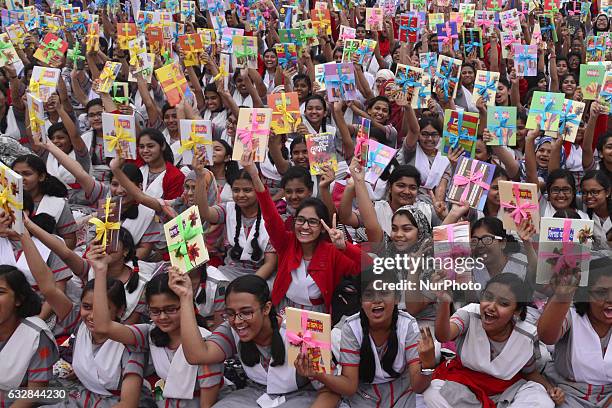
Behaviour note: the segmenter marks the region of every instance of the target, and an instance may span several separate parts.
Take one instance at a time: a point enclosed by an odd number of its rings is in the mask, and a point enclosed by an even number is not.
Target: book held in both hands
[[[331,346],[331,316],[328,314],[288,307],[285,309],[286,321],[286,333],[288,365],[292,368],[299,354],[304,354],[312,365],[315,371],[319,373],[331,373],[331,363],[332,359]]]

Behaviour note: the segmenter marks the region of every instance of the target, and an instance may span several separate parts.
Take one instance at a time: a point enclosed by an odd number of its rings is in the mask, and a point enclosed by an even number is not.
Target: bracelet
[[[434,374],[435,370],[436,369],[433,369],[421,368],[421,374],[426,376],[430,376]]]

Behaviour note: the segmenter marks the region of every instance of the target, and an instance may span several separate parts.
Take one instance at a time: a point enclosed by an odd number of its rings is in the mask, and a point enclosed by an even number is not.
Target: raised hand
[[[333,181],[335,180],[335,174],[331,166],[325,164],[322,168],[323,173],[321,175],[319,183],[319,188],[322,189],[328,189]]]
[[[98,243],[93,243],[90,247],[86,257],[88,262],[95,272],[106,272],[110,260],[105,251],[105,246]]]
[[[421,337],[419,341],[417,346],[417,350],[419,354],[419,358],[421,362],[421,367],[425,369],[431,369],[435,368],[436,364],[435,355],[435,348],[433,338],[429,327],[425,327],[420,329]]]
[[[322,219],[321,222],[322,226],[324,227],[328,234],[332,243],[340,250],[346,250],[346,243],[345,238],[343,232],[336,228],[337,225],[336,220],[336,214],[334,213],[332,220],[332,225],[331,229]]]
[[[251,177],[258,175],[258,171],[256,165],[255,167],[254,161],[255,151],[251,149],[245,148],[242,156],[240,161],[240,165],[244,168]]]
[[[364,182],[365,178],[364,174],[364,170],[360,163],[359,164],[359,160],[357,157],[353,157],[350,164],[349,169],[351,175],[353,179],[357,182]]]
[[[169,279],[169,287],[175,294],[181,298],[185,298],[189,299],[193,298],[193,287],[189,275],[185,273],[181,273],[179,269],[173,266],[168,269]]]

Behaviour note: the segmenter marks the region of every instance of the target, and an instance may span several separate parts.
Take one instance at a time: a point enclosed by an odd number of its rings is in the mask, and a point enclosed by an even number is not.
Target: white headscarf
[[[385,82],[387,81],[395,78],[395,76],[391,70],[387,69],[380,69],[376,74],[376,79],[374,82],[373,87],[373,92],[375,96],[379,96],[379,90],[377,86],[376,85],[376,80],[377,80],[382,78]]]

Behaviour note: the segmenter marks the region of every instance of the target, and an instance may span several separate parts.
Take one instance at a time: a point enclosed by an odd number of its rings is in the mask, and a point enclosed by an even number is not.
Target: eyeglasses
[[[299,216],[295,218],[295,225],[297,226],[301,226],[305,224],[307,222],[309,226],[314,228],[315,227],[319,226],[321,221],[319,219],[313,218],[307,218],[300,216]]]
[[[601,192],[607,190],[605,189],[594,189],[596,190],[584,191],[583,190],[583,195],[586,197],[590,197],[588,196],[594,197],[598,196]]]
[[[503,238],[498,236],[494,236],[489,235],[482,237],[474,237],[470,239],[470,243],[472,247],[474,247],[481,243],[486,246],[488,246],[492,244],[495,240],[499,240],[499,241],[503,240]]]
[[[554,187],[550,189],[550,194],[553,195],[557,195],[561,194],[566,195],[570,195],[573,191],[571,187],[564,187],[560,188],[558,187]]]
[[[441,135],[437,132],[421,132],[421,136],[426,139],[429,138],[433,139],[441,137],[439,136]]]
[[[180,310],[180,306],[168,306],[170,307],[162,308],[150,308],[148,313],[152,316],[160,316],[164,312],[167,316],[174,315]]]
[[[612,299],[612,288],[598,288],[589,290],[590,295],[594,300],[603,301],[610,299]]]
[[[369,289],[364,291],[362,295],[362,299],[365,301],[372,301],[392,298],[396,295],[394,291],[382,290],[377,290]]]
[[[232,322],[237,318],[242,321],[248,321],[252,319],[254,315],[254,311],[247,311],[236,313],[227,311],[222,314],[222,318],[227,322]]]

